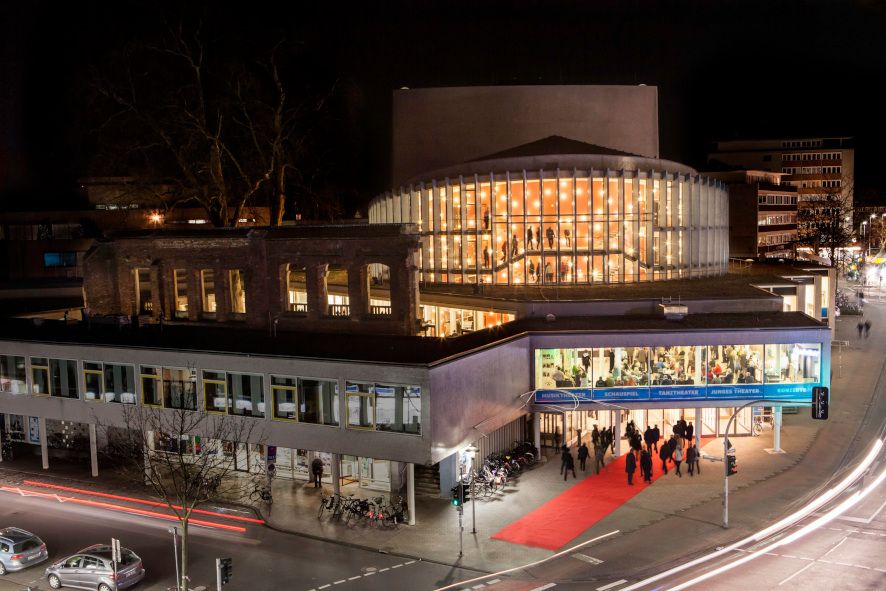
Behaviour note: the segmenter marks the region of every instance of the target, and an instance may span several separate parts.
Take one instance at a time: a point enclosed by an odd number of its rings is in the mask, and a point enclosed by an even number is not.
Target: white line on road
[[[835,550],[841,545],[848,539],[848,536],[846,536],[835,545],[829,550],[824,554],[825,557]]]
[[[328,584],[318,587],[319,590],[325,589],[331,587],[331,584]]]
[[[557,585],[554,583],[551,583],[535,588],[529,591],[543,591],[554,587]]]
[[[815,562],[813,561],[783,580],[778,584],[780,586],[786,583],[804,571],[811,567],[815,565]]]
[[[348,578],[348,581],[356,580],[357,579],[362,578],[363,575],[359,575],[355,576]]]
[[[501,580],[499,579],[491,579],[485,584],[490,585],[492,585],[501,582]]]
[[[333,582],[333,585],[336,585],[341,584],[347,582],[345,581],[347,580],[343,579],[341,580],[340,580]]]
[[[388,571],[391,569],[387,567],[382,569],[381,569],[377,572],[383,572]]]
[[[605,591],[623,584],[627,582],[627,580],[623,579],[611,583],[604,586],[598,587],[596,591]]]
[[[581,553],[577,553],[572,555],[573,558],[584,561],[590,564],[598,565],[604,562],[603,560]]]

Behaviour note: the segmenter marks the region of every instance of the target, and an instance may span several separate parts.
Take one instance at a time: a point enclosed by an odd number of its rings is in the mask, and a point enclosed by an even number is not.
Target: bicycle
[[[770,429],[774,429],[774,424],[773,419],[771,415],[758,415],[753,418],[752,433],[753,436],[758,436],[762,434],[764,427],[768,427]]]
[[[252,501],[261,501],[270,504],[272,503],[272,496],[271,491],[268,487],[258,484],[250,493],[248,498]]]

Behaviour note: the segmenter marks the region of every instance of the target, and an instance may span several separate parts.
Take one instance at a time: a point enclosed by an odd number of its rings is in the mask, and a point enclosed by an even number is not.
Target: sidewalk
[[[842,356],[842,371],[834,351],[831,414],[830,421],[812,421],[806,408],[795,415],[784,415],[782,446],[786,453],[772,455],[763,450],[772,447],[772,430],[765,430],[760,437],[732,437],[740,473],[730,478],[731,530],[722,530],[723,463],[702,461],[700,476],[689,477],[683,465],[684,476],[664,475],[567,544],[566,548],[618,528],[622,534],[593,550],[598,557],[607,556],[605,564],[595,566],[573,559],[566,571],[579,569],[584,577],[590,568],[593,581],[626,571],[629,557],[643,556],[642,566],[652,570],[678,557],[704,550],[760,528],[798,501],[853,457],[847,457],[847,447],[855,438],[856,429],[883,367],[883,353],[886,349],[886,315],[881,304],[866,306],[866,317],[874,322],[870,339],[858,339],[855,333],[856,316],[838,320],[836,339],[850,341]],[[272,528],[391,553],[491,572],[550,557],[553,551],[491,539],[496,532],[575,486],[592,472],[564,482],[557,458],[526,470],[501,493],[464,506],[464,558],[458,559],[458,515],[447,499],[417,497],[417,525],[384,528],[317,517],[320,494],[310,483],[277,479],[274,483],[274,503],[269,512],[263,511]],[[0,479],[10,484],[27,478],[117,492],[120,486],[110,471],[103,471],[98,479],[90,479],[88,467],[54,462],[50,471],[43,472],[37,456],[0,464]],[[722,457],[722,438],[704,444],[703,453]],[[373,497],[382,493],[360,490],[358,496]],[[472,534],[472,510],[476,510],[476,534]],[[679,540],[673,546],[662,547],[664,539]],[[660,461],[654,461],[654,472],[660,472]],[[150,494],[133,489],[146,499]]]

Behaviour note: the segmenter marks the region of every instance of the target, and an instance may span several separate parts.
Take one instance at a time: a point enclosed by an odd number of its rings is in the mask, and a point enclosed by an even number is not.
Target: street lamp
[[[176,582],[175,587],[176,591],[180,591],[179,559],[177,542],[178,538],[178,534],[177,527],[173,526],[168,528],[168,532],[173,535],[174,557],[175,562]]]
[[[480,449],[472,444],[466,450],[468,456],[471,460],[471,467],[472,473],[470,483],[470,497],[472,508],[472,534],[476,534],[476,497],[474,487],[475,479],[473,475],[475,471],[475,458]]]

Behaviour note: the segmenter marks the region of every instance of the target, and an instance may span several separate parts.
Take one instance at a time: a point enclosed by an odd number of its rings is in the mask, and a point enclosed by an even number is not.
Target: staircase
[[[427,466],[415,464],[414,469],[415,492],[416,496],[433,497],[440,497],[440,488],[439,465]]]

